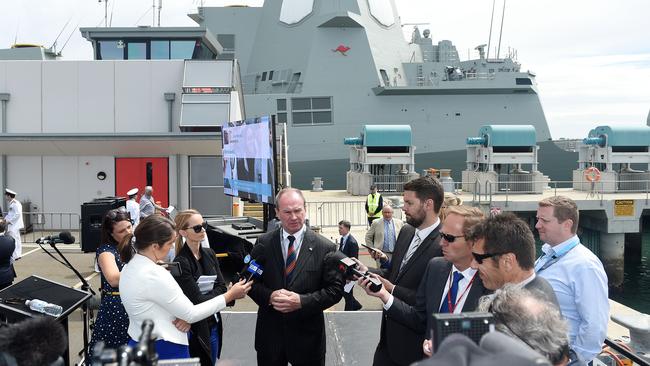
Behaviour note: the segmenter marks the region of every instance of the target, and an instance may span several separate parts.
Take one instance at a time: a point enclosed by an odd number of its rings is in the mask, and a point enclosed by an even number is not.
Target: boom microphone
[[[38,366],[49,365],[55,362],[65,351],[67,347],[67,338],[62,325],[52,318],[39,316],[16,323],[0,330],[0,352],[4,353],[5,361],[8,355],[14,358],[17,365],[24,366]]]
[[[71,244],[75,242],[75,237],[71,235],[70,231],[63,231],[56,235],[52,235],[44,237],[37,239],[36,244],[55,244],[60,243],[67,244]]]

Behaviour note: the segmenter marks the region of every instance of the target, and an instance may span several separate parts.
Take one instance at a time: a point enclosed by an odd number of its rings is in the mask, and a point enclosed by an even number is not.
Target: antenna
[[[109,27],[112,26],[112,20],[114,11],[115,3],[116,5],[116,0],[114,0],[112,5],[111,7],[111,11],[109,23]]]
[[[487,50],[488,48],[487,57],[486,59],[489,59],[490,49],[491,41],[491,37],[493,25],[494,16],[495,2],[497,0],[493,0],[493,4],[492,11],[490,26],[488,43]]]
[[[105,27],[108,27],[108,1],[110,0],[98,0],[99,4],[100,3],[104,2],[105,12],[104,17],[104,21]]]
[[[158,11],[158,19],[157,26],[160,27],[160,20],[162,5],[162,0],[159,0]]]
[[[155,25],[156,15],[156,0],[152,0],[152,27],[156,26]]]
[[[499,59],[501,43],[502,34],[504,21],[505,12],[506,4],[506,0],[504,0],[503,4],[503,8],[502,15],[500,31],[498,47],[497,52],[497,59]]]
[[[63,50],[66,46],[78,27],[79,25],[79,23],[77,23],[77,24],[70,33],[68,37],[58,53],[58,55],[62,55],[61,54]]]
[[[50,47],[51,50],[52,48],[55,52],[56,51],[55,47],[58,40],[71,20],[71,16],[62,28],[60,32],[55,39]]]

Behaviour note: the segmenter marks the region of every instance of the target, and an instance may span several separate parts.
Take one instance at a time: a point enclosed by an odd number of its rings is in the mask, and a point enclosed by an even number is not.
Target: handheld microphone
[[[57,243],[71,244],[75,242],[75,237],[71,235],[70,231],[63,231],[56,235],[52,235],[40,238],[36,240],[36,244],[59,244]]]
[[[263,273],[263,269],[261,265],[256,262],[257,261],[253,259],[250,263],[247,269],[248,274],[245,275],[246,282],[250,281],[252,278],[256,277],[260,277]]]
[[[256,277],[260,277],[263,273],[263,266],[265,263],[265,256],[264,247],[260,245],[255,245],[251,253],[244,258],[245,267],[242,271],[242,276],[241,274],[240,279],[245,279],[247,282]]]
[[[368,273],[363,273],[358,270],[358,265],[355,261],[339,251],[328,253],[327,261],[331,264],[330,265],[335,267],[338,272],[342,274],[347,279],[352,280],[356,279],[354,277],[367,279],[370,283],[369,289],[373,292],[377,292],[381,290],[382,284],[380,280],[374,277],[370,277]]]

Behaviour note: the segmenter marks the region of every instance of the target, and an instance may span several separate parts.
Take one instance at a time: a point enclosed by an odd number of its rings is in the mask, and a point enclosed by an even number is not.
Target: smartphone
[[[373,247],[371,247],[365,244],[361,243],[360,245],[361,245],[369,250],[374,252],[378,252],[379,250]]]
[[[181,271],[180,264],[177,262],[159,262],[158,265],[162,265],[161,266],[169,271],[173,277],[178,277],[181,275]]]

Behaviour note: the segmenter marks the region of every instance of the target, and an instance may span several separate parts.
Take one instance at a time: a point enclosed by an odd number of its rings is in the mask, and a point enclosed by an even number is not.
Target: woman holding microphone
[[[196,305],[187,298],[168,270],[158,264],[169,252],[176,239],[176,230],[173,222],[167,218],[157,215],[151,215],[142,220],[137,227],[134,234],[136,239],[133,247],[127,244],[120,247],[120,254],[125,264],[120,279],[120,291],[123,304],[129,318],[128,333],[131,339],[129,345],[135,345],[141,334],[141,327],[144,320],[151,319],[154,323],[153,335],[156,340],[156,351],[161,359],[190,358],[187,333],[190,324],[204,319],[224,309],[227,302],[244,297],[250,289],[251,283],[245,284],[242,280],[225,293]]]

